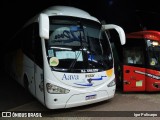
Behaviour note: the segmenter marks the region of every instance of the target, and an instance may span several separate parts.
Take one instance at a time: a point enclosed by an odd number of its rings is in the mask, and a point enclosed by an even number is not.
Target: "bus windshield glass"
[[[147,48],[148,52],[149,62],[149,66],[154,68],[160,70],[160,42],[158,41],[151,40],[147,40],[147,46],[148,50]]]
[[[58,17],[54,16],[56,17],[50,17],[50,36],[49,40],[45,40],[46,44],[46,49],[48,60],[50,66],[53,71],[68,72],[95,72],[102,71],[113,68],[113,59],[109,42],[108,38],[106,35],[105,31],[102,31],[101,24],[97,22],[80,18],[68,17]]]

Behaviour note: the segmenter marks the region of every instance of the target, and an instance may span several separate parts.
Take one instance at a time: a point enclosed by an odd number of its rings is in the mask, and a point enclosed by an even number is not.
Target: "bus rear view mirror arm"
[[[39,20],[39,33],[40,37],[45,39],[49,39],[49,20],[48,15],[42,13],[41,15],[40,13]]]
[[[120,39],[121,45],[124,45],[126,43],[126,39],[124,30],[119,26],[113,24],[109,24],[107,25],[102,25],[105,30],[114,29],[118,32]]]

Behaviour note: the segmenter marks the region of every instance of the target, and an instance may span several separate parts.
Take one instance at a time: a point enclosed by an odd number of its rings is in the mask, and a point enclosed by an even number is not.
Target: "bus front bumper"
[[[115,93],[115,86],[112,87],[111,86],[108,90],[92,91],[94,92],[80,93],[71,95],[68,99],[65,100],[66,97],[67,99],[67,96],[57,95],[57,98],[54,94],[54,99],[55,97],[59,100],[55,102],[54,101],[53,99],[49,99],[48,100],[47,104],[46,102],[46,107],[50,109],[56,109],[65,108],[69,108],[81,106],[90,104],[99,102],[113,98]],[[49,97],[51,98],[51,96]]]
[[[65,108],[69,108],[77,106],[81,106],[90,104],[95,103],[109,99],[113,97],[114,96],[110,96],[110,98],[107,91],[96,91],[98,92],[87,93],[74,95],[70,97],[70,98],[67,102]]]

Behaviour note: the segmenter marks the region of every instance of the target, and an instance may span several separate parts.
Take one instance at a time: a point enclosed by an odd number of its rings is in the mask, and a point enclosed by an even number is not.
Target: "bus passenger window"
[[[124,50],[124,62],[127,64],[141,64],[139,65],[144,64],[144,56],[142,50],[139,48],[133,48],[135,49],[131,48],[128,48]]]
[[[142,58],[142,54],[139,50],[139,52],[135,52],[135,64],[142,64],[143,62]]]
[[[35,60],[34,58],[36,64],[40,67],[43,68],[43,61],[42,48],[41,39],[39,35],[39,28],[38,23],[35,23],[34,26],[33,37],[34,35],[34,43],[33,41],[34,45],[33,43],[34,51],[34,56]]]

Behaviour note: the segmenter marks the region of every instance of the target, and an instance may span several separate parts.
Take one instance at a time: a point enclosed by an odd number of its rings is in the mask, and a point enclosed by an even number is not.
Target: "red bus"
[[[152,31],[146,30],[144,31],[134,32],[126,35],[126,44],[123,49],[123,91],[126,92],[146,91],[151,92],[156,91],[160,91],[160,32],[156,31]]]

